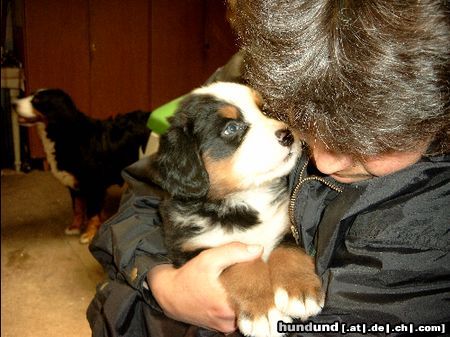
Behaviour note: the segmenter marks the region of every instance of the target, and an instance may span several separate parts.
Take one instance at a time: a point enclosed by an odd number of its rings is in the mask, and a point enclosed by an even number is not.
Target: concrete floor
[[[87,245],[81,245],[78,241],[78,236],[64,236],[64,229],[72,220],[71,202],[68,190],[57,181],[49,172],[33,171],[28,174],[2,171],[1,184],[1,337],[89,337],[91,333],[85,314],[88,306],[95,292],[95,286],[105,277],[102,268],[90,254]]]

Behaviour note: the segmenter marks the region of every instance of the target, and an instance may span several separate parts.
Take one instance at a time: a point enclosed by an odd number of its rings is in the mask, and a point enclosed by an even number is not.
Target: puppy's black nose
[[[11,105],[11,106],[13,110],[17,110],[17,103],[16,102],[12,102]]]
[[[291,146],[293,144],[294,140],[293,134],[287,129],[280,129],[275,132],[275,134],[280,144],[287,147]]]

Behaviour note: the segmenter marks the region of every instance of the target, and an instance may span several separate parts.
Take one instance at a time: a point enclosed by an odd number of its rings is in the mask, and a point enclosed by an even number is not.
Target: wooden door
[[[233,33],[226,19],[226,6],[224,1],[212,0],[179,0],[175,1],[159,0],[152,0],[151,5],[151,55],[150,60],[151,88],[151,107],[155,108],[190,91],[196,87],[202,85],[217,68],[226,63],[237,50]]]
[[[28,0],[24,2],[25,29],[25,58],[26,90],[28,94],[39,88],[55,87],[63,89],[71,95],[79,109],[90,116],[103,119],[116,114],[138,109],[148,110],[150,106],[149,97],[149,32],[148,28],[149,6],[148,0],[131,0],[127,1],[113,0]],[[45,156],[35,130],[30,129],[30,153],[32,158],[41,158]]]
[[[29,93],[40,88],[60,88],[67,91],[74,99],[81,110],[89,113],[89,80],[90,76],[89,53],[89,25],[88,0],[69,0],[65,1],[51,0],[28,0],[24,2],[25,18],[25,68],[26,88]]]
[[[90,99],[90,114],[94,117],[101,118],[138,109],[150,110],[149,75],[149,0],[90,0],[90,79],[91,94]]]
[[[204,0],[196,0],[170,1],[164,0],[152,0],[151,5],[151,98],[152,109],[187,92],[202,82],[202,67],[204,39],[203,31],[204,11]]]
[[[42,87],[57,87],[66,90],[73,98],[80,110],[95,118],[103,118],[137,109],[148,110],[186,93],[203,83],[217,68],[225,63],[237,49],[229,26],[225,19],[225,2],[216,0],[127,0],[25,0],[24,5],[25,56],[26,88],[28,93]],[[31,158],[43,158],[44,154],[37,135],[32,131],[30,142]]]
[[[89,38],[88,11],[88,0],[70,0],[66,1],[50,0],[26,0],[24,4],[24,43],[26,92],[30,93],[40,88],[60,88],[68,92],[82,111],[89,112],[89,78],[90,74],[89,65],[89,46],[87,42]],[[41,143],[34,128],[30,128],[29,136],[30,154],[32,158],[41,158],[45,156]]]
[[[232,55],[238,51],[236,36],[233,32],[226,18],[226,5],[225,1],[210,0],[206,0],[205,17],[205,34],[205,47],[203,72],[202,76],[205,80],[219,67],[228,62]]]

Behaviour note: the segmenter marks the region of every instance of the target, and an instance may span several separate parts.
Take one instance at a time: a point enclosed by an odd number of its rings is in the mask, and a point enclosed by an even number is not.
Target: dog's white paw
[[[275,296],[274,300],[277,309],[285,315],[296,318],[299,318],[304,321],[313,316],[317,315],[321,311],[324,304],[322,298],[319,302],[313,298],[309,297],[304,298],[296,297],[290,297],[288,293],[285,289],[279,288],[275,292]]]
[[[238,325],[239,329],[243,335],[247,336],[258,337],[281,337],[285,334],[278,332],[277,327],[279,320],[288,323],[292,322],[291,318],[287,316],[282,314],[277,308],[271,308],[266,316],[261,316],[255,319],[251,319],[247,317],[240,317],[238,321]]]
[[[80,232],[80,228],[76,227],[72,227],[70,226],[66,228],[64,232],[66,236],[67,235],[80,235],[81,231]]]

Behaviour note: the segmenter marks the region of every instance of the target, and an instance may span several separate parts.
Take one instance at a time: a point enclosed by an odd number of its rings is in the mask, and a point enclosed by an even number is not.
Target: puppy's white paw
[[[279,333],[277,329],[278,321],[282,321],[288,323],[292,322],[291,318],[287,316],[282,314],[277,308],[271,308],[266,316],[261,316],[257,318],[252,320],[247,317],[243,317],[238,320],[238,325],[239,329],[243,335],[247,336],[256,337],[280,337],[284,336],[284,333]]]
[[[263,337],[269,337],[269,333],[270,329],[268,320],[264,315],[253,320],[246,318],[241,319],[238,323],[239,329],[244,336]]]
[[[279,288],[275,292],[275,296],[274,300],[276,306],[279,311],[288,316],[296,318],[299,318],[304,321],[308,319],[309,317],[317,315],[321,311],[324,304],[323,300],[317,301],[315,299],[308,297],[304,298],[296,297],[290,297],[288,293],[285,289]]]

